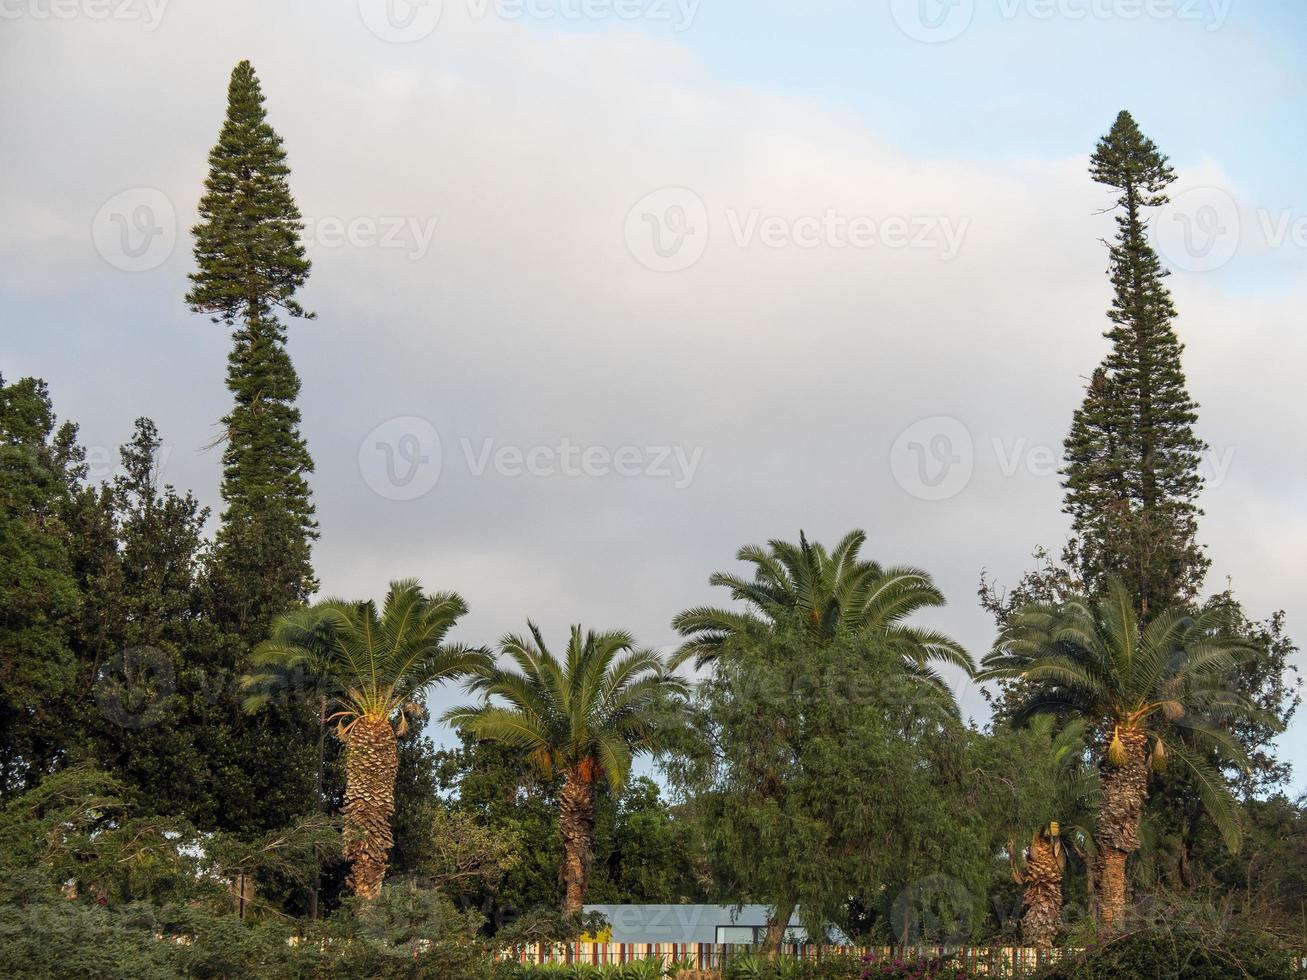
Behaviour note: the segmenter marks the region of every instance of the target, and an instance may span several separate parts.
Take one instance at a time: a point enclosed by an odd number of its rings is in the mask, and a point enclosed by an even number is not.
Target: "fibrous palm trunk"
[[[560,828],[564,853],[561,871],[565,888],[563,911],[568,914],[581,913],[593,858],[593,845],[596,809],[596,791],[593,766],[582,765],[568,769],[560,800]]]
[[[346,885],[358,896],[371,899],[379,895],[393,841],[391,825],[398,761],[396,736],[388,718],[365,716],[355,719],[346,732],[346,786],[344,809],[344,856],[352,863]]]
[[[1060,843],[1042,830],[1033,835],[1027,855],[1027,862],[1023,877],[1023,904],[1022,933],[1025,943],[1031,947],[1051,948],[1060,923],[1063,899],[1062,887],[1063,867]]]
[[[1141,729],[1121,728],[1115,734],[1122,744],[1118,765],[1106,756],[1100,765],[1101,781],[1100,801],[1095,835],[1098,846],[1095,871],[1100,927],[1109,935],[1119,931],[1123,923],[1128,897],[1126,867],[1128,856],[1140,848],[1139,828],[1148,790],[1147,734]]]

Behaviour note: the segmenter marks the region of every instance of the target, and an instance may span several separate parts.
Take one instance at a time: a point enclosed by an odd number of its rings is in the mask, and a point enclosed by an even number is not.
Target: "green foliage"
[[[0,865],[5,881],[0,898],[19,903],[59,894],[117,908],[136,902],[185,903],[190,906],[222,910],[231,906],[230,886],[239,877],[248,879],[249,909],[255,912],[269,908],[259,897],[257,883],[279,879],[304,882],[318,855],[339,851],[339,835],[331,822],[321,817],[308,818],[286,828],[255,837],[201,832],[181,819],[155,816],[140,808],[131,790],[112,775],[87,767],[71,767],[46,778],[38,787],[8,804],[0,814]]]
[[[478,741],[463,732],[457,747],[436,752],[436,776],[439,793],[449,797],[452,808],[471,813],[492,832],[513,835],[521,841],[520,859],[494,890],[472,881],[451,886],[450,895],[461,907],[477,908],[487,919],[491,931],[507,926],[534,910],[558,909],[561,899],[559,869],[563,858],[558,830],[557,791],[562,778],[543,775],[517,751],[499,743]]]
[[[79,614],[71,632],[79,663],[78,695],[66,709],[66,722],[76,733],[77,755],[112,771],[138,791],[142,805],[155,813],[177,815],[202,828],[254,833],[285,825],[312,808],[313,745],[305,736],[303,706],[288,706],[274,715],[251,720],[241,715],[234,663],[244,656],[241,640],[222,630],[204,610],[203,589],[207,551],[202,531],[208,513],[190,496],[160,482],[161,439],[152,421],[138,418],[133,439],[121,449],[121,471],[107,487],[81,492],[72,527],[73,564],[81,596]]]
[[[75,445],[76,428],[67,423],[57,427],[46,384],[30,377],[7,385],[0,377],[0,649],[0,733],[0,797],[29,788],[59,761],[72,736],[56,707],[76,682],[76,660],[68,637],[79,608],[79,596],[68,538],[68,517],[73,505],[75,483],[84,473],[83,455]]]
[[[935,957],[908,953],[857,957],[831,957],[818,960],[799,960],[784,958],[768,959],[752,953],[732,957],[722,972],[722,980],[970,980],[981,975],[971,972],[948,957]]]
[[[306,316],[293,294],[305,283],[310,267],[300,237],[303,220],[287,185],[289,173],[281,138],[267,122],[260,84],[249,61],[241,61],[233,70],[229,84],[226,116],[217,143],[209,153],[209,170],[199,208],[200,221],[193,230],[197,271],[189,276],[193,284],[186,301],[197,312],[207,312],[229,323],[239,317],[261,319],[277,306],[294,316]]]
[[[275,315],[278,308],[297,318],[307,315],[293,296],[306,280],[310,266],[300,239],[302,220],[287,183],[289,172],[279,136],[266,121],[260,85],[248,61],[242,61],[232,72],[225,123],[209,156],[209,170],[199,207],[200,221],[194,228],[196,269],[186,301],[192,310],[231,324],[238,320],[226,379],[236,403],[223,422],[225,433],[222,525],[216,538],[209,602],[222,622],[252,644],[264,638],[273,618],[308,599],[316,585],[310,562],[310,544],[317,534],[306,476],[314,465],[299,431],[300,414],[295,402],[301,385],[285,348],[285,331]]]
[[[1195,927],[1171,931],[1144,931],[1130,934],[1105,945],[1072,955],[1056,966],[1039,974],[1037,980],[1236,980],[1287,980],[1297,974],[1291,967],[1291,953],[1282,943],[1270,936],[1248,933],[1209,932]]]
[[[621,789],[629,772],[633,754],[653,746],[666,719],[667,697],[684,689],[683,681],[667,672],[667,666],[657,651],[636,648],[630,635],[621,631],[584,633],[579,625],[572,628],[564,660],[550,653],[535,623],[529,623],[530,639],[510,634],[501,641],[500,652],[516,664],[517,670],[490,669],[469,681],[469,690],[484,696],[484,703],[451,708],[442,719],[478,738],[497,741],[523,752],[544,773],[571,772],[584,765],[595,764],[612,789]]]
[[[1140,729],[1150,734],[1153,768],[1160,771],[1164,759],[1176,758],[1195,780],[1204,806],[1232,850],[1238,848],[1240,830],[1232,801],[1220,777],[1206,762],[1205,753],[1218,753],[1238,760],[1240,746],[1213,720],[1252,714],[1251,705],[1221,680],[1247,653],[1247,645],[1231,632],[1230,610],[1218,606],[1193,617],[1180,608],[1155,611],[1153,620],[1142,629],[1130,594],[1122,580],[1108,579],[1106,596],[1099,602],[1080,597],[1055,606],[1032,605],[1020,612],[1000,635],[993,651],[985,660],[981,679],[1021,677],[1038,685],[1016,714],[1018,723],[1040,714],[1074,715],[1100,728]],[[1109,760],[1111,747],[1103,746]]]
[[[498,980],[664,980],[666,972],[662,958],[651,957],[622,964],[609,964],[601,965],[578,963],[502,964],[497,975]]]
[[[755,566],[752,581],[730,573],[713,573],[709,583],[730,589],[733,600],[747,604],[745,611],[700,607],[678,614],[672,624],[686,640],[674,661],[678,664],[692,658],[699,667],[712,661],[729,638],[797,621],[805,622],[817,638],[825,640],[843,634],[872,636],[901,655],[906,669],[943,687],[932,666],[947,662],[971,672],[975,666],[962,646],[941,633],[905,623],[908,618],[923,609],[943,606],[945,600],[924,570],[907,567],[885,567],[859,557],[866,533],[858,529],[848,533],[832,551],[808,541],[801,531],[799,545],[773,539],[766,549],[751,545],[741,548],[736,557]]]
[[[919,935],[924,919],[911,909],[942,892],[955,917],[949,925],[959,942],[980,922],[992,859],[981,809],[974,805],[970,740],[929,687],[904,671],[898,651],[864,635],[840,635],[825,641],[814,636],[805,621],[799,621],[754,635],[740,633],[721,646],[710,678],[700,684],[692,700],[692,722],[667,770],[702,822],[715,895],[728,902],[759,901],[785,911],[798,904],[810,935],[822,935],[827,921],[887,937],[906,928]]]
[[[679,903],[704,901],[707,867],[700,830],[685,807],[673,807],[663,798],[658,784],[647,776],[632,779],[615,801],[609,793],[601,796],[596,832],[594,875],[591,884],[591,902],[607,904]]]
[[[425,595],[416,579],[393,581],[380,611],[374,601],[355,602],[331,598],[277,619],[270,638],[259,645],[252,656],[253,671],[242,680],[248,710],[256,711],[269,705],[297,675],[309,678],[328,697],[328,720],[339,720],[344,727],[360,717],[397,719],[400,732],[408,729],[403,707],[419,703],[428,688],[439,681],[488,672],[490,657],[481,649],[445,641],[450,631],[467,611],[466,601],[452,591]]]
[[[1109,575],[1121,577],[1144,619],[1177,602],[1195,600],[1210,562],[1196,541],[1198,510],[1195,500],[1203,484],[1197,467],[1206,445],[1193,434],[1197,405],[1189,395],[1181,364],[1182,347],[1171,324],[1177,314],[1163,280],[1167,275],[1149,241],[1144,210],[1167,203],[1166,188],[1175,178],[1167,160],[1141,132],[1129,112],[1122,111],[1091,157],[1092,179],[1117,191],[1117,235],[1109,247],[1113,302],[1109,313],[1111,350],[1093,376],[1065,443],[1065,511],[1071,516],[1073,537],[1065,555],[1094,594],[1103,590]]]
[[[433,804],[429,810],[426,832],[423,836],[425,848],[418,861],[419,874],[443,893],[449,894],[451,889],[463,890],[472,887],[494,888],[520,861],[522,836],[510,830],[488,828],[467,811],[451,810]]]

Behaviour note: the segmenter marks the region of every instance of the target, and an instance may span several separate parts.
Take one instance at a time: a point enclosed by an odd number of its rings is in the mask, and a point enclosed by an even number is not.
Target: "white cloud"
[[[721,82],[675,43],[632,33],[567,35],[450,12],[424,42],[387,46],[366,31],[348,3],[323,16],[281,5],[226,3],[220,12],[173,4],[152,34],[113,23],[16,24],[6,28],[4,129],[0,286],[21,321],[5,328],[17,369],[50,378],[59,411],[81,422],[89,442],[109,446],[125,438],[136,414],[151,414],[175,448],[170,478],[216,504],[217,453],[198,454],[224,404],[222,332],[183,310],[189,225],[233,64],[248,55],[263,79],[271,120],[285,138],[301,208],[316,219],[400,217],[437,226],[420,260],[397,248],[310,245],[316,270],[305,298],[321,319],[292,327],[323,538],[316,553],[325,592],[379,594],[388,576],[419,575],[431,587],[460,589],[473,605],[469,633],[486,641],[534,616],[556,634],[570,622],[629,627],[648,643],[670,644],[673,613],[714,596],[705,583],[746,542],[867,527],[873,556],[931,569],[952,601],[938,621],[982,654],[991,630],[973,597],[982,566],[1011,583],[1036,545],[1061,545],[1058,480],[1029,473],[1029,450],[1059,447],[1083,381],[1101,357],[1108,292],[1101,238],[1112,231],[1083,159],[968,161],[907,156],[854,118],[809,101]],[[1214,445],[1238,447],[1228,479],[1209,495],[1204,535],[1215,555],[1214,585],[1229,573],[1254,610],[1301,609],[1301,585],[1284,574],[1307,543],[1302,507],[1303,442],[1293,439],[1304,354],[1301,277],[1271,301],[1233,294],[1218,273],[1173,277],[1192,388],[1203,404],[1202,432]],[[449,463],[459,437],[518,445],[703,446],[702,463],[686,490],[659,479],[475,478]],[[946,218],[966,228],[955,258],[929,247],[738,247],[729,222],[754,212],[789,223],[832,211],[843,219]],[[157,269],[125,274],[95,254],[91,218],[113,194],[142,185],[168,194],[180,220],[177,250]],[[435,490],[411,503],[379,498],[358,473],[360,441],[394,416],[423,416],[441,432],[447,465]],[[948,501],[914,500],[892,477],[888,454],[901,430],[931,415],[957,418],[976,442],[975,473]],[[688,187],[704,202],[710,229],[702,258],[682,272],[656,273],[634,260],[623,233],[629,210],[661,187]]]

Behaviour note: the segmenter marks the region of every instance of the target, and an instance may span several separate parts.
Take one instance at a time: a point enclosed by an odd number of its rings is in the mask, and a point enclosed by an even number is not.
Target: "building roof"
[[[765,928],[771,910],[770,906],[757,904],[744,906],[677,904],[605,905],[584,905],[584,913],[597,912],[606,918],[611,928],[611,943],[704,943],[733,942],[746,943],[754,941],[745,930]],[[802,927],[796,910],[787,933],[787,940],[793,942],[807,942],[807,933]],[[836,942],[849,942],[837,930],[831,929]]]

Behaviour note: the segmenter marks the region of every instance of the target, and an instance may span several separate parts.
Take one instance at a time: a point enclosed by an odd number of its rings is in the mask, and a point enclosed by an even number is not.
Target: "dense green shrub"
[[[666,972],[663,962],[658,956],[622,964],[604,965],[582,964],[500,964],[495,980],[663,980]]]
[[[746,956],[735,960],[723,970],[723,980],[971,980],[972,974],[949,958],[936,958],[906,954],[901,956],[894,955],[832,958],[818,961],[805,961],[783,958],[771,960],[755,956]]]
[[[1291,951],[1271,937],[1252,934],[1191,930],[1171,933],[1154,931],[1136,933],[1071,956],[1055,967],[1041,973],[1037,980],[1283,980],[1296,975],[1291,968]]]

